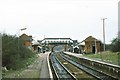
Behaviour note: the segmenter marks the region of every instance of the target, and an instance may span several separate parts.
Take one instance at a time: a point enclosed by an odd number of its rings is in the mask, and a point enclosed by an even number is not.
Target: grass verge
[[[3,72],[5,71],[2,71],[2,77],[5,78],[18,78],[19,77],[21,72],[24,70],[36,60],[38,56],[36,55],[32,56],[34,57],[24,59],[24,60],[20,62],[20,65],[18,69],[17,70],[13,70],[11,69],[7,71]]]
[[[119,64],[119,60],[120,54],[119,56],[120,53],[119,52],[115,52],[107,51],[106,52],[102,52],[94,54],[84,54],[83,56],[93,59],[102,61],[113,64],[118,65]]]

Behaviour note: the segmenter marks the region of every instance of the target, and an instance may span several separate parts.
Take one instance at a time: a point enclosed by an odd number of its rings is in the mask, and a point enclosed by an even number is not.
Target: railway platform
[[[51,77],[52,75],[49,62],[49,56],[50,52],[45,52],[47,53],[41,53],[37,54],[38,57],[36,59],[33,63],[24,69],[16,71],[13,72],[15,73],[6,74],[3,78],[7,80],[12,79],[10,78],[17,79],[28,80],[28,79],[32,80],[30,79],[34,80],[45,79],[49,79],[53,77]]]
[[[119,65],[115,65],[110,63],[108,63],[94,59],[92,59],[82,56],[82,54],[78,54],[69,52],[64,52],[64,54],[70,55],[74,60],[76,57],[79,62],[80,63],[84,65],[86,65],[92,68],[96,69],[96,70],[108,75],[118,79],[120,79],[119,75],[120,73],[120,66]]]
[[[104,64],[113,66],[120,67],[120,66],[109,63],[104,62],[96,59],[92,59],[85,57],[81,54],[74,53],[68,52],[63,52],[66,54],[74,56],[79,58],[83,58],[88,60],[93,61]]]

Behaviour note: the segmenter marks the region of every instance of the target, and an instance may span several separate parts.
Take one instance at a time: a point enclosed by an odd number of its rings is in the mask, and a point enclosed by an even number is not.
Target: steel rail
[[[52,53],[50,56],[51,61],[53,69],[55,73],[57,79],[66,79],[70,80],[68,79],[76,80],[75,76],[71,73],[70,74],[69,70],[66,70],[68,69],[63,66],[65,65],[61,65],[63,64],[57,59],[56,55]]]
[[[113,80],[119,80],[113,77],[98,71],[85,65],[79,63],[75,61],[69,57],[62,54],[61,57],[65,59],[67,61],[74,65],[82,70],[95,77],[100,80],[104,80],[108,79]]]

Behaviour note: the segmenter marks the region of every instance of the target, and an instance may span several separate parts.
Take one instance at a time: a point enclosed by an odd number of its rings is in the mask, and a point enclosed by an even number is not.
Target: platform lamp
[[[23,29],[19,29],[18,41],[18,52],[19,50],[19,43],[20,35],[20,31],[26,30],[28,28],[21,28]]]

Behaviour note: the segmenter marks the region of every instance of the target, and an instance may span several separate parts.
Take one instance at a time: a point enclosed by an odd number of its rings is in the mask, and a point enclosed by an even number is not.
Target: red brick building
[[[29,36],[26,34],[22,34],[20,37],[21,40],[23,40],[23,45],[24,45],[30,49],[32,50],[32,40],[33,40],[31,35]]]
[[[81,42],[85,42],[85,48],[84,46],[85,53],[91,53],[100,52],[101,50],[101,41],[91,36],[88,37],[84,40]]]

